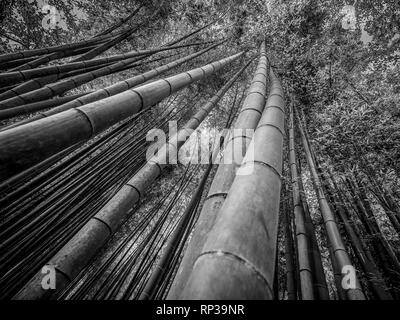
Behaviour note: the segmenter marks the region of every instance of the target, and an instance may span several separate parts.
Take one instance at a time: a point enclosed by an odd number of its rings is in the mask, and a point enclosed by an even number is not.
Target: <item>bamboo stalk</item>
[[[260,47],[260,56],[257,67],[245,100],[234,126],[235,130],[233,135],[226,139],[226,143],[223,155],[223,160],[219,166],[212,183],[197,222],[190,241],[188,245],[177,273],[168,294],[168,299],[177,299],[182,292],[193,266],[195,259],[204,245],[207,235],[211,229],[216,219],[218,211],[222,205],[234,179],[236,170],[241,163],[245,152],[251,139],[251,135],[260,118],[265,105],[265,98],[267,75],[267,60],[264,41]]]
[[[293,205],[293,211],[295,219],[296,233],[298,256],[300,282],[301,296],[302,300],[313,300],[315,299],[313,287],[313,275],[312,264],[310,260],[311,255],[310,242],[309,236],[306,227],[305,216],[299,190],[299,182],[298,184],[299,177],[297,168],[297,164],[295,146],[294,119],[293,110],[293,103],[290,103],[289,126],[289,160],[291,176]]]
[[[315,278],[314,279],[315,292],[318,293],[318,299],[323,300],[330,300],[330,298],[323,265],[316,235],[316,231],[312,220],[306,196],[305,195],[304,188],[301,176],[301,163],[299,158],[299,163],[298,167],[299,171],[299,179],[298,179],[300,195],[302,199],[302,204],[304,212],[305,218],[306,229],[309,236],[311,251],[312,249],[312,257],[314,273]]]
[[[284,105],[282,85],[270,69],[271,90],[266,106],[239,170],[241,174],[236,175],[225,201],[220,210],[215,224],[209,234],[203,248],[197,258],[187,283],[180,297],[186,299],[223,299],[265,299],[269,300],[273,299],[273,282],[275,266],[282,164],[282,151],[284,136]]]

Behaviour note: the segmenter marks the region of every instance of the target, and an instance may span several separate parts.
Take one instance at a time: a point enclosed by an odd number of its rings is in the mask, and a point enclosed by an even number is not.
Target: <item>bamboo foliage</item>
[[[245,129],[255,129],[265,105],[265,98],[267,75],[267,68],[268,64],[265,49],[265,43],[262,42],[260,48],[260,56],[256,70],[246,97],[233,129],[241,129],[234,132],[234,136],[228,136],[223,154],[223,159],[232,159],[231,163],[224,161],[219,165],[195,227],[194,231],[168,295],[168,299],[177,299],[182,292],[193,266],[195,260],[205,242],[207,235],[211,229],[216,219],[218,211],[223,203],[235,176],[235,172],[237,168],[243,160],[243,154],[246,150],[251,138],[251,133]]]
[[[255,152],[247,152],[240,168],[242,174],[236,176],[225,201],[221,208],[214,226],[208,236],[203,248],[197,258],[181,298],[192,299],[273,299],[273,285],[275,270],[275,266],[282,164],[282,153],[284,129],[284,103],[282,85],[271,69],[270,72],[271,88],[266,106],[248,149]]]
[[[95,254],[118,228],[131,212],[131,208],[137,203],[146,190],[149,185],[160,175],[162,170],[167,166],[168,160],[172,155],[172,152],[180,148],[191,134],[192,130],[196,129],[250,63],[250,60],[193,116],[189,120],[174,136],[170,137],[169,142],[160,148],[157,154],[152,157],[106,204],[93,218],[89,220],[73,238],[50,260],[49,264],[57,266],[57,288],[62,289],[72,280],[73,280]],[[52,293],[47,290],[42,289],[37,279],[42,277],[42,273],[38,273],[18,295],[18,299],[37,299],[46,298]],[[239,54],[226,59],[231,60],[237,58],[243,54]],[[169,82],[173,86],[174,82]],[[191,76],[195,76],[194,72]]]

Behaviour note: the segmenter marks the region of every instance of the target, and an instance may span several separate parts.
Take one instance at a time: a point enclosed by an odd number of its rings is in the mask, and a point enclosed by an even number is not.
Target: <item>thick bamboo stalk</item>
[[[298,126],[300,133],[303,146],[314,186],[317,196],[326,231],[333,255],[333,264],[337,264],[338,269],[341,273],[341,281],[346,273],[341,272],[345,272],[346,268],[353,266],[344,244],[332,211],[326,198],[318,175],[313,155],[311,152],[305,132],[299,118],[298,119]],[[345,289],[348,300],[365,300],[365,296],[361,289],[357,276],[353,274],[354,286]],[[343,281],[347,281],[346,277]],[[337,288],[341,290],[341,287]]]
[[[299,190],[299,182],[298,184],[299,177],[297,168],[297,164],[295,146],[294,116],[293,113],[293,103],[290,103],[289,126],[289,159],[292,187],[293,211],[295,220],[298,257],[300,284],[301,296],[302,300],[314,300],[315,298],[313,287],[313,270],[310,258],[312,256],[310,246],[309,247],[310,241],[306,227],[305,216]]]
[[[213,96],[174,136],[170,137],[169,142],[160,148],[158,154],[154,155],[106,204],[98,213],[85,224],[82,228],[50,261],[49,264],[57,266],[57,290],[64,288],[68,283],[74,279],[96,253],[129,215],[133,206],[137,203],[148,187],[161,173],[168,163],[168,159],[185,143],[187,137],[191,136],[192,130],[196,129],[207,116],[248,65],[250,61]],[[18,299],[35,299],[48,298],[53,292],[41,288],[39,279],[44,276],[39,272],[17,296]],[[238,58],[242,54],[239,54],[226,59],[230,60]],[[174,82],[170,80],[171,86],[174,86]],[[220,59],[219,64],[223,64]],[[195,76],[194,71],[191,76]]]
[[[268,64],[265,49],[265,43],[263,42],[260,48],[260,58],[250,87],[238,117],[234,126],[233,136],[227,138],[222,160],[216,173],[201,211],[192,236],[172,285],[168,295],[168,299],[177,299],[182,292],[193,266],[195,259],[202,248],[209,232],[214,224],[219,210],[223,203],[235,176],[235,173],[242,160],[252,136],[252,132],[257,125],[265,105],[265,98]]]
[[[19,82],[26,81],[33,78],[68,72],[76,70],[118,61],[134,57],[170,50],[193,46],[200,45],[203,43],[194,43],[190,44],[164,47],[138,51],[132,51],[127,53],[96,59],[77,62],[73,62],[60,65],[55,65],[44,67],[27,70],[1,73],[0,76],[0,84],[13,84]]]
[[[0,178],[5,179],[80,141],[85,141],[116,123],[156,103],[196,81],[200,80],[221,69],[243,55],[245,53],[239,53],[201,67],[169,77],[165,79],[161,79],[139,87],[131,89],[110,97],[39,120],[7,130],[0,132],[0,164]]]
[[[165,65],[156,68],[142,74],[136,75],[134,77],[124,80],[102,89],[97,90],[84,96],[71,101],[51,110],[39,114],[29,121],[29,122],[47,117],[52,115],[96,101],[109,97],[127,90],[154,78],[170,70],[207,52],[223,43],[222,41],[216,44],[195,53],[171,62]]]
[[[201,300],[226,299],[273,299],[273,282],[275,266],[282,164],[282,151],[284,136],[284,107],[283,92],[280,82],[270,69],[271,88],[269,98],[246,155],[230,189],[226,199],[219,212],[217,221],[209,234],[200,254],[197,258],[191,274],[180,298]]]

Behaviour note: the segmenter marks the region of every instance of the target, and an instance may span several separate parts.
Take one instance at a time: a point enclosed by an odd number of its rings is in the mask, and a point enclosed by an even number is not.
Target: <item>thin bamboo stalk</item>
[[[315,163],[315,159],[309,146],[309,142],[299,118],[297,117],[300,134],[311,175],[313,183],[317,196],[326,231],[331,247],[333,260],[332,262],[335,268],[335,263],[338,270],[336,273],[340,272],[341,280],[338,290],[342,289],[342,280],[346,281],[347,280],[342,273],[347,267],[352,266],[352,263],[345,247],[332,211],[326,198],[318,174]],[[361,289],[357,276],[354,274],[352,275],[354,282],[354,286],[345,289],[348,300],[365,300],[365,296]]]
[[[330,300],[330,298],[323,265],[321,257],[321,254],[316,236],[316,232],[311,216],[306,196],[305,195],[304,188],[301,176],[301,163],[299,158],[299,163],[298,167],[299,171],[299,179],[298,179],[300,195],[302,199],[302,204],[304,212],[306,229],[309,236],[311,251],[312,249],[312,257],[314,273],[315,278],[314,279],[315,292],[317,293],[318,299],[323,300]]]
[[[114,34],[110,34],[99,37],[68,44],[60,45],[49,47],[44,48],[27,50],[4,54],[0,55],[0,63],[31,57],[38,56],[71,49],[78,49],[82,48],[108,40],[111,37],[116,35]]]
[[[289,160],[291,176],[293,204],[293,211],[295,219],[297,245],[301,295],[302,300],[315,300],[313,281],[313,273],[312,264],[310,260],[311,255],[310,241],[306,228],[305,216],[299,190],[299,182],[298,184],[299,177],[297,168],[297,164],[295,146],[294,118],[293,111],[293,103],[290,103],[289,126]]]
[[[288,300],[297,300],[296,275],[295,277],[296,270],[294,258],[296,256],[294,251],[292,234],[293,234],[291,227],[291,221],[289,213],[289,207],[284,200],[282,208],[283,221],[285,234],[285,253],[286,275],[286,287],[288,296]],[[289,197],[289,195],[286,191],[286,196]]]

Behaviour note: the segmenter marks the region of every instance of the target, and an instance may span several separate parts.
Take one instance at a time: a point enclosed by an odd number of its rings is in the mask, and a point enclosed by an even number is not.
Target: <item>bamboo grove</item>
[[[140,37],[163,19],[163,6],[155,7],[139,1],[124,17],[90,37],[69,43],[0,54],[0,299],[161,299],[350,300],[392,300],[400,298],[400,252],[382,229],[384,224],[396,238],[400,235],[400,209],[397,196],[380,183],[375,169],[366,163],[364,170],[350,170],[344,173],[318,144],[304,97],[298,95],[295,82],[279,66],[279,51],[265,35],[256,39],[248,47],[236,46],[231,36],[210,36],[217,24],[228,35],[231,27],[223,23],[228,12],[193,29],[149,42],[148,46],[119,53],[120,48]],[[205,164],[196,162],[194,152],[200,143],[197,134],[215,124],[223,133],[206,145],[211,149]],[[147,157],[152,145],[147,133],[156,128],[169,133],[155,154]],[[55,289],[44,287],[44,270],[54,270]],[[172,162],[176,154],[186,154],[188,163]],[[177,124],[176,132],[170,130],[172,122]]]

